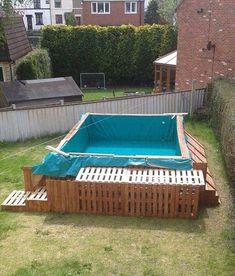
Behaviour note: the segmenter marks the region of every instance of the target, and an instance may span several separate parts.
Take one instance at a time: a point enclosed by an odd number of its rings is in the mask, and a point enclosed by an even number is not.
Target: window
[[[50,1],[48,0],[46,0],[46,4],[50,4]]]
[[[36,21],[36,25],[43,25],[43,15],[42,17],[43,13],[35,13]]]
[[[92,2],[91,5],[91,13],[94,14],[110,14],[110,3],[108,2]]]
[[[61,0],[55,0],[54,5],[55,3],[55,8],[61,8]]]
[[[63,24],[63,19],[61,14],[56,14],[55,17],[56,24]]]
[[[41,1],[39,0],[34,0],[34,9],[41,9]]]
[[[137,2],[125,2],[125,13],[130,14],[132,14],[137,13]]]

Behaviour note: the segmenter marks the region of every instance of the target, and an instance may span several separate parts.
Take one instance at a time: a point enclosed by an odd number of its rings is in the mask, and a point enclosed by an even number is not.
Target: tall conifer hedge
[[[175,49],[176,47],[176,31],[173,26],[161,25],[148,25],[137,27],[124,25],[114,27],[86,26],[70,27],[72,26],[48,26],[43,29],[41,45],[48,49],[51,59],[54,76],[66,76],[71,75],[78,83],[80,74],[81,73],[105,72],[109,85],[134,84],[149,84],[153,83],[153,62],[159,55],[163,55]]]

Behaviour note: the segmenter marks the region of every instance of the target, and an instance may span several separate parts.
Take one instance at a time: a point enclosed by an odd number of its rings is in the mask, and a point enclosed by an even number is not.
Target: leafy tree
[[[13,5],[18,3],[22,4],[27,2],[28,3],[32,1],[30,0],[0,0],[0,15],[9,16],[9,20],[11,20],[10,15],[12,15],[14,13],[14,9]],[[3,44],[4,40],[4,35],[2,23],[0,20],[0,44]]]
[[[178,5],[182,0],[157,0],[159,5],[159,13],[168,23],[173,24],[175,21],[175,11]]]
[[[148,5],[147,10],[145,16],[145,23],[150,24],[158,24],[162,23],[162,21],[161,17],[159,13],[159,9],[158,0],[151,0]]]
[[[69,12],[65,13],[65,19],[66,25],[75,26],[76,26],[76,18],[73,12]]]

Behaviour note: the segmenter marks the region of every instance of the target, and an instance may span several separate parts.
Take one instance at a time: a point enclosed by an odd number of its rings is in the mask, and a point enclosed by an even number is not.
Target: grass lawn
[[[99,100],[105,98],[113,98],[113,90],[116,98],[117,97],[123,96],[125,95],[124,92],[127,91],[134,92],[138,92],[151,93],[153,89],[153,87],[121,87],[123,88],[116,87],[118,88],[113,87],[115,88],[100,89],[83,89],[82,91],[84,95],[83,100],[84,101]]]
[[[195,220],[119,217],[56,214],[0,212],[0,275],[111,275],[220,275],[235,275],[235,252],[234,243],[235,239],[232,227],[232,199],[231,190],[224,169],[219,146],[211,129],[204,123],[193,121],[187,121],[186,128],[205,145],[210,167],[217,183],[222,203],[219,207],[202,209],[199,218]],[[44,145],[25,151],[32,146],[46,141],[49,137],[23,143],[8,144],[0,144],[0,159],[15,154],[18,156],[0,161],[0,202],[14,189],[23,189],[20,166],[29,165],[39,162],[45,153]],[[59,140],[54,140],[50,145],[56,145]]]

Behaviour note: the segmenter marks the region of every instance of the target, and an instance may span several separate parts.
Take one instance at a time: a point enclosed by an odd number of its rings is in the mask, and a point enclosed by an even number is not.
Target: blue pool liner
[[[176,158],[181,155],[177,132],[176,116],[169,115],[159,116],[107,115],[90,114],[85,120],[78,130],[59,150],[67,153],[74,152],[86,153],[86,150],[92,149],[92,154],[115,154],[115,156],[106,156],[90,155],[86,156],[80,155],[66,157],[57,153],[48,153],[45,157],[41,164],[33,166],[32,170],[33,174],[39,174],[56,177],[76,176],[81,167],[87,167],[91,166],[98,167],[117,167],[142,166],[151,168],[158,167],[176,170],[192,170],[192,161],[188,150],[188,158]],[[143,140],[148,148],[148,154],[155,141],[161,157],[157,156],[156,149],[153,148],[153,154],[146,157],[145,150],[143,146]],[[128,146],[125,150],[125,157],[117,155],[123,155],[118,140]],[[169,151],[165,144],[172,146],[171,151],[174,153],[175,158],[167,158]],[[109,145],[108,151],[104,152],[105,148],[108,143]],[[143,157],[136,158],[135,155],[143,155]],[[98,140],[99,147],[91,146],[96,145]],[[141,146],[138,149],[138,141]],[[132,147],[133,141],[135,146]]]

